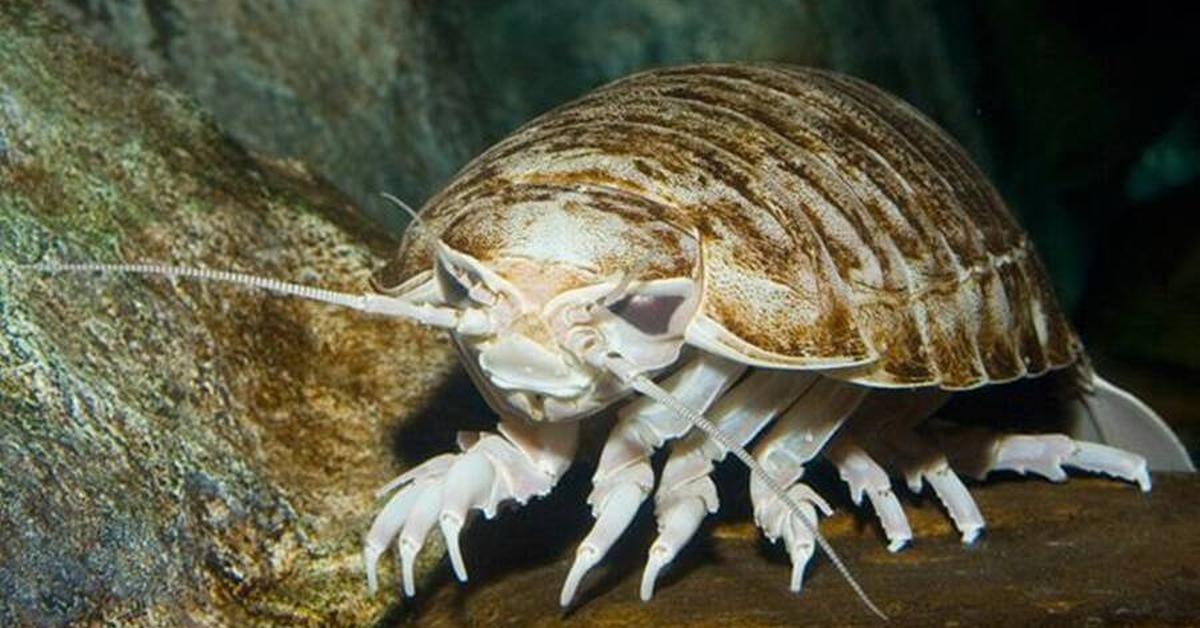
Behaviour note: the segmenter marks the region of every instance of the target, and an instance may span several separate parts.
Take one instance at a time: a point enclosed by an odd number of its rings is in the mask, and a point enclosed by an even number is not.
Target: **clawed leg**
[[[459,535],[469,512],[479,508],[487,518],[493,517],[499,504],[512,499],[521,504],[549,492],[569,466],[575,452],[578,426],[574,423],[533,425],[514,420],[501,422],[497,433],[459,433],[459,443],[463,453],[438,456],[403,474],[380,490],[380,496],[396,491],[374,521],[365,539],[363,554],[369,589],[374,592],[378,585],[376,568],[379,558],[393,538],[397,538],[401,560],[403,589],[408,597],[415,593],[414,562],[434,524],[440,525],[456,576],[465,582],[467,573],[459,545]]]
[[[800,508],[800,518],[755,476],[750,487],[756,522],[770,541],[782,539],[792,562],[791,590],[801,590],[804,570],[815,549],[813,530],[818,514],[831,515],[830,505],[801,481],[807,464],[822,451],[839,471],[857,505],[867,496],[880,521],[891,552],[903,548],[914,536],[882,463],[902,473],[913,493],[930,484],[967,544],[985,527],[982,514],[955,470],[982,479],[993,470],[1031,471],[1056,482],[1067,479],[1064,466],[1113,476],[1151,488],[1146,460],[1134,453],[1057,434],[1029,435],[1001,434],[984,429],[933,425],[915,429],[944,399],[944,392],[882,393],[815,374],[757,370],[739,382],[745,366],[703,353],[660,384],[686,407],[705,413],[730,441],[746,445],[776,416],[782,415],[754,450],[754,459]],[[377,590],[377,562],[391,540],[397,539],[405,594],[414,595],[414,560],[435,524],[443,534],[455,575],[464,582],[468,576],[458,539],[472,509],[491,519],[502,501],[522,502],[549,492],[569,466],[576,449],[577,423],[530,424],[516,419],[501,422],[498,433],[461,433],[459,442],[462,453],[440,455],[396,478],[379,492],[381,496],[394,492],[366,535],[363,553],[370,591]],[[596,523],[579,547],[559,599],[569,606],[586,574],[599,563],[624,532],[655,484],[648,457],[667,441],[687,434],[692,425],[670,409],[643,397],[624,408],[605,445],[589,497]],[[679,442],[670,453],[656,497],[658,536],[650,549],[641,583],[642,600],[651,598],[657,578],[693,536],[707,514],[718,511],[719,501],[710,473],[727,452],[699,431]]]
[[[789,587],[792,592],[800,592],[803,584],[803,573],[815,550],[814,536],[804,523],[791,514],[785,505],[761,482],[751,479],[751,494],[756,522],[766,538],[773,542],[782,538],[792,563],[792,570]],[[801,509],[805,517],[815,525],[818,511],[825,516],[832,515],[832,510],[828,503],[807,485],[795,480],[787,492],[789,496]]]
[[[1117,477],[1137,483],[1146,491],[1150,484],[1145,462],[1140,456],[1104,445],[1073,440],[1063,435],[1021,435],[1003,434],[985,429],[931,425],[918,431],[916,427],[925,421],[945,399],[945,394],[934,391],[875,391],[862,403],[842,437],[830,449],[829,456],[851,485],[852,493],[864,490],[870,496],[868,485],[883,486],[882,470],[860,451],[842,452],[843,443],[852,440],[903,474],[912,492],[920,492],[927,482],[944,506],[966,544],[972,543],[984,529],[985,523],[980,510],[956,471],[981,480],[992,470],[1031,471],[1054,481],[1066,480],[1065,466]],[[889,502],[881,512],[879,503],[873,502],[889,540],[889,549],[897,549],[897,540],[903,537],[903,529],[886,518],[896,517]]]
[[[926,483],[930,485],[959,532],[964,543],[973,543],[985,526],[985,522],[974,500],[941,451],[925,436],[914,431],[914,427],[925,421],[948,397],[947,393],[934,390],[912,391],[873,391],[860,406],[847,429],[872,455],[903,475],[912,493],[920,493]],[[897,541],[903,535],[888,534],[889,550],[899,550]],[[885,534],[889,524],[884,522]]]
[[[815,525],[817,510],[827,515],[832,514],[828,504],[806,485],[799,482],[804,472],[804,466],[822,450],[865,396],[864,388],[824,378],[817,381],[785,412],[755,449],[755,457],[769,475],[782,486],[788,487],[788,494],[803,509],[809,522]],[[789,512],[775,495],[759,481],[751,479],[751,494],[756,522],[768,539],[775,541],[782,538],[793,564],[791,589],[797,592],[801,590],[804,570],[814,551],[814,537],[806,524]]]
[[[920,494],[925,483],[929,484],[940,501],[960,534],[963,544],[971,544],[977,539],[985,527],[985,521],[975,501],[962,481],[951,467],[945,455],[928,443],[925,438],[905,428],[887,431],[888,443],[896,453],[895,457],[911,491]]]
[[[971,476],[982,479],[992,470],[1009,470],[1021,473],[1033,472],[1052,481],[1065,481],[1067,477],[1064,467],[1102,474],[1137,483],[1142,491],[1150,491],[1151,483],[1146,461],[1142,456],[1102,444],[1074,440],[1062,434],[1047,434],[1033,435],[996,433],[982,428],[961,428],[939,432],[944,447],[954,467]]]
[[[716,511],[719,505],[715,487],[708,476],[704,476],[675,492],[669,500],[656,500],[656,516],[658,527],[658,536],[650,548],[641,581],[640,596],[643,601],[649,601],[653,596],[654,588],[660,572],[675,559],[681,549],[694,535],[706,515]]]
[[[870,500],[889,542],[888,551],[896,552],[905,547],[912,539],[912,530],[897,497],[894,492],[887,472],[850,438],[842,437],[830,445],[825,455],[839,471],[840,476],[849,486],[852,501],[857,505],[861,505],[864,494]]]
[[[702,433],[693,432],[674,447],[664,469],[655,500],[659,535],[651,546],[643,574],[640,593],[642,599],[647,602],[652,596],[658,576],[693,536],[706,515],[718,511],[719,503],[716,488],[709,476],[715,463],[723,459],[727,452]],[[744,446],[773,418],[794,402],[819,376],[809,374],[780,371],[759,370],[748,375],[718,401],[709,413],[709,417],[734,441]]]
[[[560,595],[560,603],[565,607],[571,603],[585,575],[598,564],[628,527],[641,504],[653,488],[654,478],[649,463],[650,454],[668,440],[680,437],[690,429],[690,424],[668,408],[646,398],[640,398],[621,410],[617,424],[606,442],[593,482],[593,490],[587,499],[597,520],[592,529],[581,543]],[[704,354],[684,366],[662,383],[663,387],[689,407],[704,412],[745,370],[744,366],[722,358]],[[687,520],[673,517],[681,526]]]

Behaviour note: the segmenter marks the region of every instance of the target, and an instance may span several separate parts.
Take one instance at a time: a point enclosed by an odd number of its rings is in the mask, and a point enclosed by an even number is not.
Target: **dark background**
[[[465,161],[530,117],[614,78],[642,68],[693,61],[771,60],[834,68],[871,80],[905,97],[949,129],[994,179],[1039,246],[1060,294],[1102,370],[1152,401],[1195,450],[1200,438],[1200,331],[1200,249],[1194,217],[1200,205],[1200,57],[1195,40],[1196,15],[1174,3],[1134,3],[1103,11],[1091,2],[986,1],[982,2],[579,0],[288,2],[284,0],[56,0],[50,4],[87,32],[194,95],[230,133],[258,152],[299,159],[361,203],[382,230],[395,237],[404,221],[375,196],[388,190],[417,205],[438,189]]]

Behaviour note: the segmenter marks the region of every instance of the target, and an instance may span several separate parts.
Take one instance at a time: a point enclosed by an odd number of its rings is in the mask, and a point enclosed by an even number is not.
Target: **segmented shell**
[[[935,385],[955,390],[1039,373],[1075,362],[1083,350],[1056,303],[1044,271],[1027,238],[995,190],[954,140],[905,102],[861,81],[831,72],[785,66],[703,65],[649,71],[612,83],[536,119],[474,160],[422,211],[431,233],[452,237],[472,212],[497,212],[530,199],[587,205],[592,210],[652,216],[700,236],[705,288],[702,314],[777,366],[796,368],[863,364],[850,377],[876,387]],[[381,286],[395,286],[431,265],[426,246],[408,246],[376,279]],[[481,248],[504,246],[494,235]]]

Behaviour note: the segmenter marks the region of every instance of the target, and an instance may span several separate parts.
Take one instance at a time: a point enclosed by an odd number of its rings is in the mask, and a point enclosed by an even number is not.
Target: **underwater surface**
[[[540,113],[639,69],[698,61],[772,61],[836,69],[865,79],[905,98],[948,130],[992,179],[1032,237],[1099,371],[1142,396],[1173,426],[1196,459],[1200,441],[1200,236],[1190,220],[1200,206],[1200,51],[1192,32],[1197,17],[1160,3],[1096,12],[1089,3],[649,0],[314,2],[15,0],[0,4],[0,261],[148,259],[235,269],[355,291],[396,247],[408,219],[377,195],[386,190],[418,208],[479,152]],[[394,564],[385,566],[383,591],[367,596],[359,556],[362,536],[379,506],[373,491],[398,472],[451,447],[457,430],[489,428],[494,421],[441,334],[428,329],[215,286],[84,276],[31,281],[9,273],[0,289],[0,623],[289,624],[557,622],[556,590],[574,546],[587,528],[588,463],[572,471],[557,492],[525,514],[473,526],[464,541],[473,580],[456,587],[436,543],[423,553],[418,569],[424,596],[402,603]],[[929,541],[898,555],[884,553],[870,517],[835,516],[827,529],[872,593],[896,601],[902,624],[943,620],[961,598],[965,621],[1198,620],[1197,544],[1195,479],[1166,476],[1145,501],[1123,486],[1088,479],[1060,487],[1011,482],[980,497],[995,536],[978,551],[961,551],[929,498],[914,508],[914,529]],[[786,557],[758,539],[746,505],[707,524],[652,603],[637,602],[635,577],[654,522],[644,507],[637,532],[566,621],[787,623],[803,616],[837,622],[870,621],[827,564],[818,564],[802,596],[788,596]],[[1146,589],[1095,578],[1132,556],[1144,561]],[[760,582],[769,589],[759,617],[718,603],[725,583],[744,601]],[[1057,543],[1071,548],[1060,558],[1092,564],[1074,575],[1044,555],[1034,567],[1020,559]],[[1034,591],[1000,616],[986,611],[1019,586]],[[724,469],[722,487],[745,493],[744,469]],[[930,596],[947,579],[964,591],[962,598]],[[999,587],[968,591],[964,572]],[[1094,530],[1071,538],[1072,524]]]

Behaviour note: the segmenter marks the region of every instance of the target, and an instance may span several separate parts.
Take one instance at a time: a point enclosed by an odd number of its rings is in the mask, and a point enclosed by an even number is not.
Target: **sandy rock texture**
[[[376,507],[372,492],[401,467],[395,433],[416,408],[425,407],[453,361],[440,337],[403,322],[375,320],[321,306],[225,286],[94,275],[50,277],[5,271],[0,285],[0,625],[58,625],[69,622],[236,623],[251,619],[290,624],[362,623],[382,613],[391,596],[368,600],[358,559],[361,537]],[[1,262],[150,260],[236,269],[356,291],[364,289],[371,267],[394,246],[357,218],[351,202],[295,164],[261,159],[228,140],[192,102],[68,30],[29,1],[0,3],[0,258]]]

